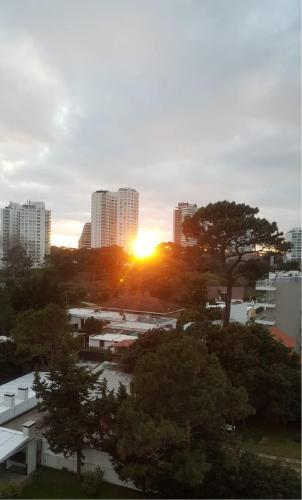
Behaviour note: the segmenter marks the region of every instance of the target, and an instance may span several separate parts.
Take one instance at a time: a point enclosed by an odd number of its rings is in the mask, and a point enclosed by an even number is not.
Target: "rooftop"
[[[17,431],[1,427],[0,428],[0,464],[13,454],[25,446],[26,443],[30,441],[30,438],[22,432]]]
[[[0,424],[9,420],[35,407],[37,403],[36,399],[36,395],[32,388],[34,380],[34,371],[28,374],[13,380],[5,384],[0,385]],[[45,379],[47,373],[41,372],[40,375],[42,379]]]
[[[125,340],[129,340],[129,336],[124,334],[104,333],[106,334],[102,334],[91,336],[90,335],[90,339],[95,340],[109,341],[116,342],[120,342]],[[135,338],[133,335],[132,339],[134,339],[139,338],[136,336]]]
[[[271,335],[277,339],[279,341],[283,343],[286,347],[290,348],[294,348],[296,347],[296,343],[294,339],[277,327],[274,326],[270,328]]]

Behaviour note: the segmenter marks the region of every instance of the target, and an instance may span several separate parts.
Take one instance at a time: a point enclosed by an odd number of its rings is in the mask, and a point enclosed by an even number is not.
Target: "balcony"
[[[256,287],[255,287],[257,291],[276,291],[276,287],[273,285],[272,281],[268,280],[262,280],[256,282]]]
[[[273,326],[275,325],[275,321],[274,320],[270,320],[263,318],[258,318],[255,320],[255,324],[263,325],[268,326]]]
[[[257,297],[256,302],[253,304],[256,306],[260,305],[264,307],[266,309],[275,309],[276,307],[276,302],[274,298],[269,296],[264,296],[262,297]]]

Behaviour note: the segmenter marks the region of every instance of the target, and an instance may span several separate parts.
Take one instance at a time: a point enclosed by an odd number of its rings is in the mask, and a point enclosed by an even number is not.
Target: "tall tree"
[[[66,311],[57,305],[53,304],[49,304],[41,310],[28,310],[17,315],[15,326],[11,331],[11,335],[17,346],[17,353],[23,363],[38,363],[41,369],[53,366],[58,355],[63,351],[68,353],[73,348],[73,339],[70,333]]]
[[[27,255],[26,251],[20,244],[16,244],[9,249],[8,255],[5,261],[5,270],[7,271],[8,275],[15,279],[18,276],[23,275],[29,271],[32,266],[32,262],[31,258]]]
[[[258,416],[272,422],[298,422],[300,417],[301,399],[301,365],[299,355],[274,338],[266,328],[260,325],[243,325],[232,323],[227,327],[222,329],[217,326],[204,323],[191,326],[187,331],[187,335],[195,335],[207,345],[209,352],[215,354],[218,358],[233,386],[239,388],[244,387],[249,397],[249,401]]]
[[[283,233],[279,232],[276,222],[269,222],[256,216],[260,210],[244,204],[226,201],[219,201],[215,203],[209,203],[206,207],[202,207],[191,217],[184,221],[184,231],[187,236],[196,238],[202,252],[211,254],[219,261],[225,277],[227,290],[225,299],[224,326],[229,325],[233,285],[239,277],[243,276],[250,267],[247,263],[246,256],[259,255],[269,251],[284,253],[288,250],[289,244],[284,241]]]
[[[222,429],[230,415],[236,414],[235,396],[232,392],[232,407],[228,406],[232,388],[224,373],[216,356],[208,354],[206,346],[201,339],[179,335],[168,343],[159,343],[155,349],[139,359],[135,367],[131,394],[121,406],[117,414],[115,430],[116,434],[116,441],[113,453],[116,467],[122,479],[132,479],[138,487],[146,491],[159,492],[165,495],[173,495],[184,491],[188,487],[193,487],[202,484],[204,476],[210,466],[212,449],[222,449],[228,438]],[[246,399],[243,407],[242,393],[239,394],[240,418],[246,417],[251,411]]]
[[[51,450],[56,453],[63,453],[66,458],[76,454],[77,464],[77,474],[80,475],[84,457],[83,449],[88,446],[96,430],[93,395],[97,388],[98,372],[92,373],[85,368],[77,365],[75,358],[70,356],[59,356],[55,365],[50,370],[46,380],[42,381],[38,373],[35,374],[35,381],[33,387],[39,400],[38,407],[40,412],[44,412],[45,436],[48,441]]]

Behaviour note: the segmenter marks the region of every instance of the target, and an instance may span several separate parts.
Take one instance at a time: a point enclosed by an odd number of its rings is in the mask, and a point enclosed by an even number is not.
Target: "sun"
[[[155,233],[150,232],[147,232],[140,234],[136,240],[135,241],[133,247],[135,257],[138,258],[143,259],[149,257],[153,254],[154,254],[155,248],[159,242],[159,239]]]

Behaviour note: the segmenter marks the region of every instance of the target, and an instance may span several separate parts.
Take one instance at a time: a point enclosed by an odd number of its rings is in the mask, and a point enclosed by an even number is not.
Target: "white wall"
[[[82,469],[83,472],[94,471],[98,467],[104,471],[104,481],[113,484],[121,486],[126,486],[130,488],[135,488],[132,482],[123,483],[119,478],[113,467],[109,454],[95,449],[86,448],[83,453],[85,456],[85,460]],[[71,458],[66,458],[61,454],[55,454],[49,449],[47,440],[43,437],[42,443],[41,465],[60,470],[65,468],[72,472],[76,472],[76,457],[74,454]]]

